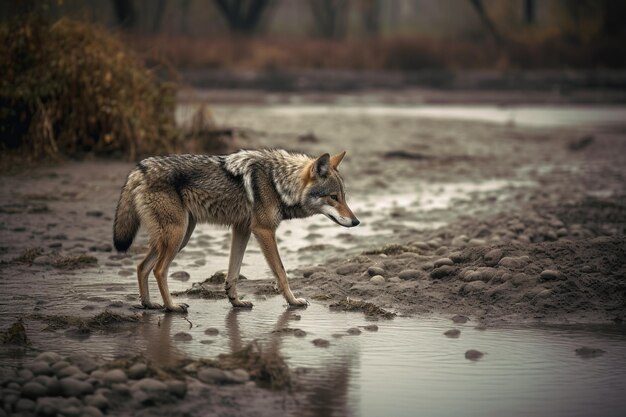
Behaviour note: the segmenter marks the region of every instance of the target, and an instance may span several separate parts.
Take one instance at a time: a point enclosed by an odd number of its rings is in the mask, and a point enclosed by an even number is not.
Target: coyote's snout
[[[236,286],[245,249],[251,234],[255,235],[271,269],[277,280],[279,290],[291,306],[306,306],[306,300],[295,297],[289,287],[287,276],[277,249],[275,231],[282,220],[307,217],[316,214],[323,214],[340,226],[353,227],[360,223],[346,203],[343,180],[337,169],[345,155],[345,151],[332,157],[328,154],[315,158],[279,150],[262,150],[258,151],[242,151],[226,156],[180,155],[148,158],[142,161],[130,173],[122,190],[115,217],[114,228],[114,243],[117,251],[127,251],[142,223],[149,233],[149,251],[137,270],[141,302],[144,308],[162,308],[159,304],[150,301],[147,279],[153,269],[166,310],[184,312],[189,306],[172,302],[167,283],[168,268],[177,253],[185,247],[197,223],[210,223],[232,226],[231,250],[225,288],[231,304],[237,307],[251,307],[253,303],[239,299]]]

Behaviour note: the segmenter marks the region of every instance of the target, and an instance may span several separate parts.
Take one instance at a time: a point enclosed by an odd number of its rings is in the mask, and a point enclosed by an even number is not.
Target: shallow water
[[[142,353],[149,359],[169,364],[182,357],[208,358],[238,350],[256,339],[263,350],[285,357],[291,369],[300,375],[303,409],[310,410],[309,415],[407,416],[412,415],[439,416],[462,415],[558,416],[621,415],[626,406],[626,332],[623,327],[611,326],[512,327],[477,330],[474,323],[454,324],[445,317],[414,318],[398,317],[392,320],[369,321],[360,313],[331,312],[326,305],[313,302],[306,310],[288,310],[280,297],[257,299],[253,310],[232,310],[226,301],[186,300],[191,306],[188,321],[179,315],[156,313],[144,314],[141,324],[132,330],[94,334],[82,341],[66,337],[63,331],[34,333],[33,345],[53,348],[62,353],[84,350],[108,358]],[[604,355],[589,359],[578,357],[574,351],[584,345],[606,350]],[[473,362],[464,358],[467,349],[478,349],[486,354],[480,361]],[[285,327],[302,329],[307,333],[304,337],[271,332]],[[0,358],[3,366],[14,366],[22,360],[9,358],[4,350]],[[443,331],[456,327],[462,331],[458,339],[445,338]],[[331,341],[328,348],[316,348],[311,342],[318,337]],[[193,336],[191,341],[176,341],[175,334],[185,331]],[[354,336],[346,334],[346,330],[358,326],[363,333]],[[203,332],[210,327],[219,330],[216,336],[208,336]],[[378,332],[366,331],[363,326],[378,325]]]
[[[469,106],[447,105],[382,106],[381,105],[359,106],[296,105],[298,106],[270,106],[267,111],[274,114],[284,116],[308,116],[329,114],[330,112],[347,116],[382,116],[442,119],[486,122],[490,123],[534,127],[606,127],[623,126],[626,115],[626,106],[507,106],[477,105]]]

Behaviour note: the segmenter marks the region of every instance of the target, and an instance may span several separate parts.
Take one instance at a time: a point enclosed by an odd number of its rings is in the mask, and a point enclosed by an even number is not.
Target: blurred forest
[[[316,69],[380,70],[463,69],[623,68],[626,64],[625,28],[626,2],[621,0],[293,0],[94,0],[48,0],[36,3],[44,6],[46,18],[52,21],[65,17],[91,22],[121,32],[130,45],[160,61],[165,60],[180,69],[196,68],[253,70]],[[3,2],[0,11],[0,19],[7,20],[22,11],[27,1]]]

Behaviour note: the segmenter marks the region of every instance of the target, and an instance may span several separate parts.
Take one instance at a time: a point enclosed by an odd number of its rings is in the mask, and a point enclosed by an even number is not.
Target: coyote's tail
[[[116,211],[113,229],[113,235],[114,245],[117,251],[126,252],[131,245],[140,225],[140,220],[131,191],[132,187],[131,182],[132,172],[122,190]]]

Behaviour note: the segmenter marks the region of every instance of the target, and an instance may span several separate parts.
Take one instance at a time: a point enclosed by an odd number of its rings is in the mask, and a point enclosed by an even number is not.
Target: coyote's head
[[[305,195],[304,201],[306,206],[310,211],[323,214],[336,223],[345,227],[352,227],[357,226],[360,222],[356,217],[348,206],[345,199],[345,191],[343,180],[338,171],[337,168],[345,155],[345,151],[332,157],[327,153],[314,160],[305,173],[307,177]]]

